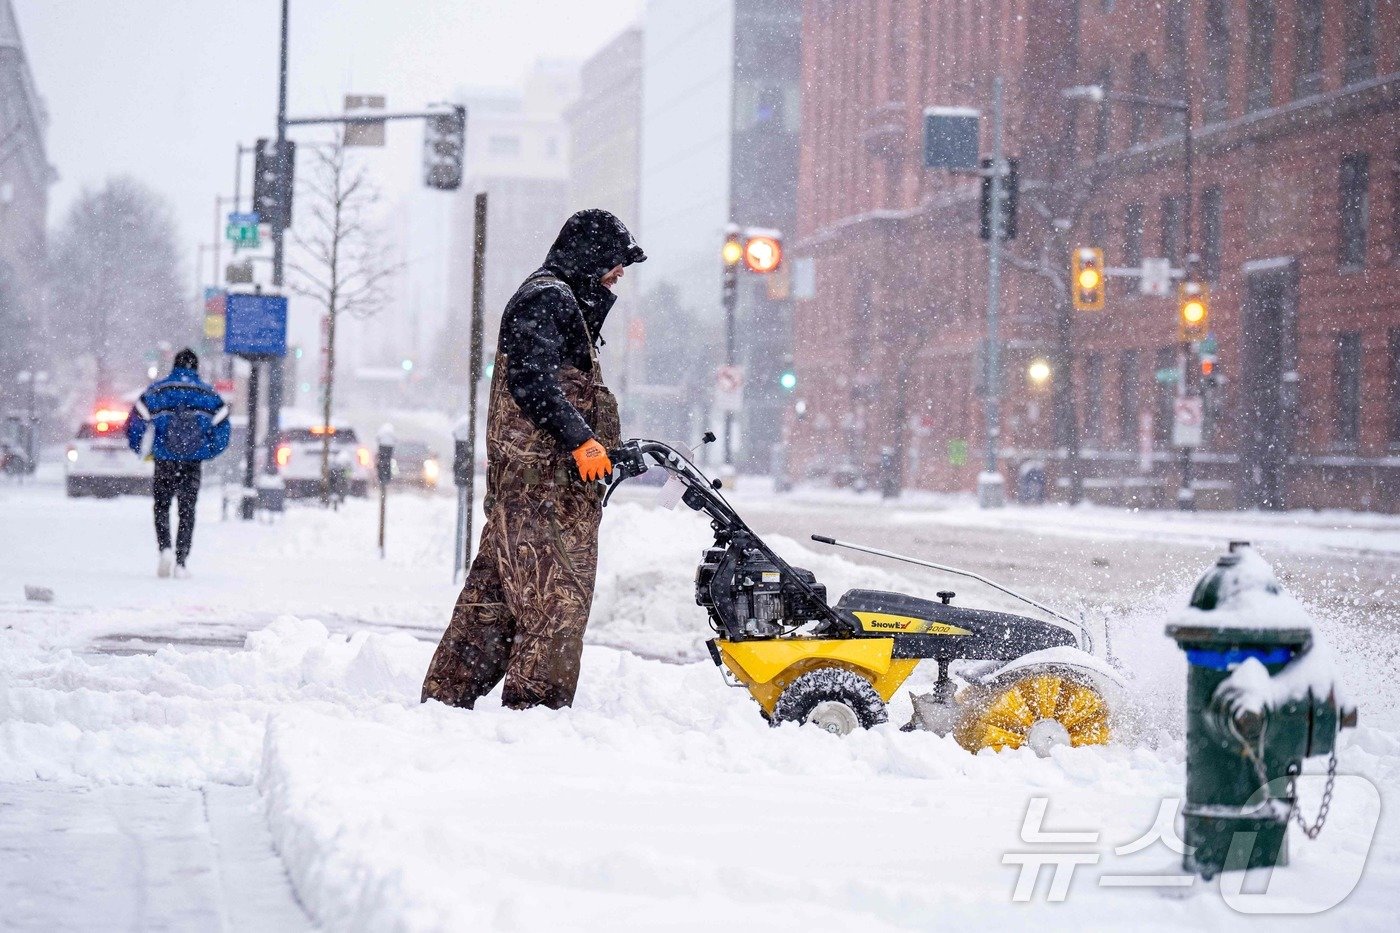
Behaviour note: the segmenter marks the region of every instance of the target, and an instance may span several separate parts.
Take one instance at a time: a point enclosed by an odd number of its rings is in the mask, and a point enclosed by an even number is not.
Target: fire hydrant
[[[1310,839],[1320,832],[1330,806],[1336,768],[1336,740],[1339,729],[1356,725],[1357,711],[1343,700],[1326,646],[1318,642],[1307,610],[1281,588],[1268,564],[1245,542],[1230,542],[1229,549],[1197,583],[1188,608],[1165,628],[1186,653],[1188,662],[1186,755],[1187,779],[1184,815],[1185,869],[1210,879],[1220,872],[1288,864],[1288,823],[1295,820]],[[1305,757],[1329,755],[1328,778],[1318,815],[1311,823],[1299,812],[1295,783]]]

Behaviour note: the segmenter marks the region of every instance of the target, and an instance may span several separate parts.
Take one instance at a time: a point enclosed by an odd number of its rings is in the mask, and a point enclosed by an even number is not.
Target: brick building
[[[1104,312],[1071,314],[1064,285],[1071,246],[1102,245],[1110,267],[1136,267],[1143,258],[1200,256],[1196,276],[1208,280],[1222,384],[1207,393],[1206,445],[1195,457],[1202,505],[1400,507],[1400,301],[1400,4],[1391,0],[1180,0],[1153,4],[1110,0],[951,2],[808,0],[804,10],[802,143],[795,256],[815,266],[814,294],[794,309],[799,396],[789,419],[791,465],[799,476],[847,479],[870,474],[885,450],[901,468],[906,484],[939,489],[972,489],[985,437],[981,394],[987,279],[985,246],[976,238],[976,181],[922,169],[920,116],[928,104],[968,104],[989,112],[991,76],[1005,77],[1007,153],[1021,160],[1020,235],[1009,245],[1002,297],[1000,467],[1012,478],[1025,463],[1044,463],[1058,495],[1077,490],[1095,500],[1168,504],[1179,483],[1178,454],[1170,444],[1175,385],[1167,381],[1178,361],[1175,300],[1138,295],[1133,280],[1112,279]],[[1066,100],[1060,90],[1085,84],[1192,103],[1196,170],[1188,246],[1181,113],[1151,108]],[[1051,378],[1037,385],[1026,374],[1037,359],[1050,364]]]

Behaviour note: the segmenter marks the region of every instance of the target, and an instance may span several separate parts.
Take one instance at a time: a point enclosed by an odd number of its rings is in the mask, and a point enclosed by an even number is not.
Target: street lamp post
[[[1183,115],[1183,161],[1184,281],[1192,282],[1195,261],[1193,216],[1194,202],[1194,166],[1193,111],[1189,97],[1181,100],[1138,94],[1111,91],[1099,85],[1070,87],[1061,93],[1069,99],[1086,99],[1097,104],[1120,103],[1150,107]],[[1180,484],[1177,494],[1177,505],[1180,510],[1195,510],[1194,466],[1191,446],[1183,444],[1180,453]],[[1198,392],[1196,368],[1191,365],[1193,347],[1190,339],[1182,339],[1179,350],[1178,398],[1190,397]]]

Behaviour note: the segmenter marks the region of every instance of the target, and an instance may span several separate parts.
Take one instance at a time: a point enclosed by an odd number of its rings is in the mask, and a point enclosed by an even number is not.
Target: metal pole
[[[1184,107],[1183,160],[1185,190],[1183,211],[1184,217],[1185,281],[1192,281],[1195,258],[1193,229],[1194,169],[1192,104],[1188,86]],[[1194,468],[1192,446],[1182,446],[1180,456],[1181,484],[1176,497],[1179,510],[1191,511],[1195,509]],[[1193,349],[1191,341],[1182,341],[1181,351],[1180,396],[1187,397],[1197,393],[1197,367],[1192,365]]]
[[[735,363],[736,351],[737,266],[737,265],[725,267],[722,288],[722,301],[725,317],[725,364],[732,367]],[[724,463],[727,468],[733,468],[733,437],[734,413],[727,409],[724,415]]]
[[[482,375],[484,328],[484,291],[488,197],[486,191],[475,194],[474,209],[474,230],[469,375],[469,418],[471,429],[466,440],[468,456],[468,482],[463,489],[465,495],[462,545],[461,552],[463,560],[461,566],[464,573],[469,569],[472,557],[475,468],[475,441],[478,412],[478,385]]]
[[[240,507],[240,513],[243,520],[251,520],[254,516],[254,481],[256,465],[257,406],[259,390],[259,362],[250,358],[250,371],[248,385],[247,420],[247,432],[245,446],[245,464],[243,489]]]
[[[1002,211],[1004,159],[1003,154],[1003,81],[999,74],[993,80],[993,148],[990,181],[990,232],[988,258],[987,336],[985,358],[985,392],[986,446],[984,470],[978,481],[979,505],[983,508],[997,508],[1004,504],[1004,485],[998,469],[999,414],[1000,374],[998,320],[1000,283],[1000,242],[1003,234]]]
[[[283,167],[283,153],[285,149],[287,120],[286,116],[287,94],[289,23],[289,0],[281,0],[279,82],[275,153],[279,169]],[[272,359],[269,365],[268,408],[268,437],[275,437],[280,429],[280,411],[283,393],[283,372],[281,359]],[[284,232],[280,221],[272,224],[273,255],[272,260],[272,286],[280,291],[284,285]],[[275,445],[269,444],[266,469],[269,474],[276,474]],[[278,189],[284,196],[289,192],[279,183]],[[281,209],[285,216],[286,204]]]
[[[378,539],[378,545],[379,555],[382,560],[385,556],[385,537],[387,513],[387,483],[380,483],[379,514]]]

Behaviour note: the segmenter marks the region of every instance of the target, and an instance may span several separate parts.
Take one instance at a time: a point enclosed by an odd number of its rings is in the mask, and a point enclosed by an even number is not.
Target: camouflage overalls
[[[468,709],[505,677],[502,705],[515,709],[541,705],[557,708],[571,705],[578,680],[583,639],[593,595],[597,557],[597,533],[601,515],[601,496],[595,484],[582,484],[570,452],[563,451],[522,413],[507,389],[505,358],[497,358],[488,407],[486,520],[477,553],[447,629],[430,664],[421,697]],[[617,402],[603,382],[597,351],[590,346],[591,373],[564,364],[557,375],[563,392],[606,448],[621,443]]]

